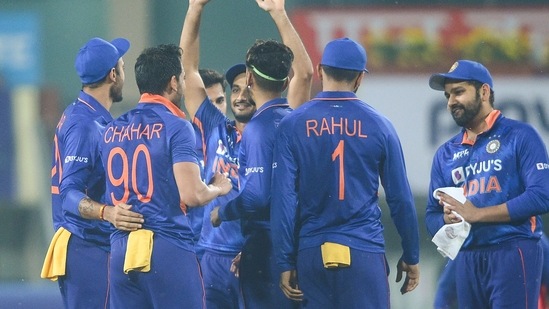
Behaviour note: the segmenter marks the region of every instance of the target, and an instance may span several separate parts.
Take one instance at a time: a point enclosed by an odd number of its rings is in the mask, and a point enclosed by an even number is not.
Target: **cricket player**
[[[122,90],[125,80],[123,56],[130,47],[129,41],[123,38],[118,38],[110,42],[97,38],[92,38],[79,50],[75,62],[75,67],[83,87],[76,100],[65,109],[56,128],[53,145],[51,182],[53,224],[55,232],[42,269],[41,277],[58,281],[65,308],[109,308],[108,272],[110,245],[109,239],[113,226],[119,229],[129,231],[140,228],[143,220],[141,215],[130,210],[131,206],[120,203],[107,205],[104,199],[105,189],[105,174],[99,151],[99,144],[104,127],[113,119],[109,111],[113,103],[122,101]]]
[[[403,254],[397,265],[397,283],[402,277],[402,271],[407,273],[401,290],[403,294],[415,289],[419,283],[419,234],[415,206],[407,178],[403,154],[398,136],[391,122],[372,107],[358,98],[355,94],[366,72],[366,52],[360,44],[348,38],[341,38],[329,42],[325,47],[318,70],[323,89],[317,96],[292,112],[281,121],[277,132],[274,154],[272,188],[271,227],[281,289],[288,298],[302,303],[303,308],[390,308],[390,299],[388,277],[389,271],[385,255],[385,245],[378,192],[380,183],[385,190],[387,203],[401,240]]]
[[[108,200],[115,204],[121,202],[132,205],[134,210],[142,214],[144,219],[143,228],[132,232],[116,231],[111,238],[110,284],[111,294],[111,304],[113,308],[205,308],[203,287],[199,264],[194,250],[193,233],[186,213],[187,207],[203,205],[220,195],[227,194],[232,188],[230,180],[222,174],[217,174],[206,184],[202,181],[195,151],[195,133],[180,108],[185,86],[181,61],[182,51],[177,45],[169,44],[145,49],[137,59],[135,66],[136,80],[141,96],[139,103],[134,109],[119,117],[106,127],[101,144],[102,159],[106,169]]]
[[[494,85],[490,71],[480,63],[469,60],[457,60],[447,73],[433,74],[429,80],[430,87],[435,90],[442,91],[447,99],[447,107],[456,123],[462,130],[438,148],[432,162],[428,201],[425,219],[428,231],[433,236],[443,225],[462,221],[455,213],[471,224],[470,232],[454,261],[456,269],[457,298],[460,308],[537,308],[537,301],[540,290],[542,263],[542,251],[540,243],[542,232],[541,215],[549,211],[549,160],[545,146],[538,132],[531,125],[507,118],[498,110],[494,108]],[[434,190],[443,187],[462,187],[467,199],[463,204],[446,194],[439,193],[440,203],[431,195]]]
[[[247,98],[236,101],[239,96],[238,92],[234,96],[235,100],[231,107],[236,120],[230,120],[220,108],[219,104],[213,104],[208,93],[219,102],[222,95],[219,90],[224,88],[219,83],[213,84],[209,92],[204,83],[204,71],[199,70],[199,29],[202,12],[208,1],[189,1],[188,9],[181,35],[180,45],[187,55],[183,59],[183,64],[186,75],[185,106],[189,116],[198,132],[198,144],[203,152],[204,162],[204,174],[207,179],[216,173],[227,173],[233,184],[233,194],[238,194],[238,156],[242,132],[247,122],[256,111],[255,104],[250,103]],[[219,205],[217,199],[204,206],[204,216],[197,248],[202,254],[200,261],[203,276],[207,308],[216,308],[235,309],[244,308],[243,300],[238,278],[230,271],[233,260],[240,254],[244,241],[239,220],[229,221],[218,228],[214,228],[210,222],[209,212],[215,207]],[[245,91],[245,65],[239,63],[227,71],[229,85],[232,89],[236,77],[240,75],[239,81],[240,91]],[[225,81],[221,75],[221,83]]]
[[[281,119],[291,111],[290,104],[297,107],[309,99],[313,72],[312,63],[297,33],[293,27],[286,13],[283,0],[273,0],[261,1],[257,0],[258,5],[271,15],[281,35],[284,45],[273,40],[257,41],[248,51],[246,57],[246,86],[249,90],[248,94],[256,105],[257,110],[244,131],[240,148],[239,168],[240,193],[236,203],[230,203],[214,208],[211,214],[212,224],[217,225],[224,221],[241,218],[243,226],[243,232],[246,238],[240,262],[240,279],[246,308],[294,308],[299,304],[285,298],[278,287],[278,278],[272,250],[270,224],[272,151],[274,146],[274,134]],[[280,96],[288,87],[288,95],[287,99]],[[293,69],[293,78],[289,78],[290,69]]]

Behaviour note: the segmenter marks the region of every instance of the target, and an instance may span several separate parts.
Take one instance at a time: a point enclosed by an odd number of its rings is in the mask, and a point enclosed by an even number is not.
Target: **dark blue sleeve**
[[[517,137],[517,151],[516,156],[518,161],[520,172],[520,176],[525,187],[525,189],[523,193],[507,202],[509,214],[512,221],[519,220],[525,220],[532,216],[544,214],[549,212],[549,161],[546,149],[542,140],[538,133],[529,125],[521,129]]]
[[[218,125],[227,123],[227,117],[213,105],[209,99],[210,98],[206,98],[197,111],[194,118],[192,121],[199,133],[201,140],[196,142],[201,143],[204,148],[208,138],[212,133],[212,131],[216,129]]]
[[[167,122],[167,134],[170,138],[170,142],[172,161],[174,164],[180,162],[189,162],[199,164],[195,148],[196,142],[196,138],[191,123],[186,120],[174,117],[165,117],[163,121]],[[172,124],[168,122],[174,122]]]
[[[439,229],[445,224],[444,219],[443,207],[439,204],[438,200],[434,198],[432,194],[435,189],[449,186],[444,181],[442,174],[443,169],[441,166],[441,161],[439,158],[439,156],[442,151],[439,149],[436,153],[433,160],[431,169],[429,190],[427,196],[427,204],[425,217],[425,221],[427,230],[431,236],[434,236]]]
[[[295,159],[291,150],[288,132],[287,126],[283,121],[278,130],[277,138],[275,144],[274,153],[272,185],[272,191],[277,193],[272,195],[271,216],[271,224],[273,245],[276,262],[279,268],[280,272],[295,269],[296,261],[296,252],[294,235],[297,209],[298,203],[296,188],[297,173],[298,173]]]
[[[87,185],[91,176],[95,162],[95,157],[98,152],[98,140],[100,133],[93,122],[74,120],[70,125],[67,129],[66,133],[62,142],[64,146],[64,152],[61,158],[63,170],[63,176],[60,185],[60,195],[63,202],[61,208],[80,217],[79,207],[79,203],[86,195]]]
[[[267,132],[268,126],[257,125],[249,122],[242,136],[242,143],[240,147],[239,164],[240,193],[236,199],[236,204],[240,213],[240,218],[244,218],[254,220],[268,220],[270,215],[270,197],[272,166],[272,151],[274,140],[274,132]],[[235,211],[227,210],[228,205],[222,212],[221,216],[227,216]]]
[[[392,219],[401,238],[401,244],[403,251],[403,260],[408,264],[417,264],[419,261],[419,233],[417,217],[413,196],[408,182],[404,158],[399,140],[395,130],[391,124],[387,124],[387,141],[385,159],[380,169],[381,173],[380,177],[386,196],[387,203],[390,209]]]
[[[239,150],[239,191],[233,189],[228,195],[219,197],[215,200],[220,204],[219,212],[219,216],[222,221],[230,221],[239,219],[243,216],[243,211],[238,202],[238,197],[241,192],[240,189],[246,185],[246,179],[242,172],[242,168],[240,168],[246,164],[246,154],[245,150],[246,148],[247,140],[243,138]],[[229,203],[230,199],[232,201]]]

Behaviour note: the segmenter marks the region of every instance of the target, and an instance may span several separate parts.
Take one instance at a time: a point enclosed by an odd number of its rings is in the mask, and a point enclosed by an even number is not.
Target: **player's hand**
[[[280,277],[280,281],[279,285],[283,292],[287,298],[296,301],[303,301],[303,292],[298,289],[297,278],[297,270],[291,270],[287,271],[281,273]]]
[[[240,252],[232,259],[230,268],[230,272],[234,273],[235,277],[238,278],[239,276],[239,266],[241,258],[241,252]]]
[[[400,259],[397,265],[397,273],[396,282],[400,282],[402,278],[402,273],[406,271],[406,276],[402,286],[400,290],[401,294],[404,294],[413,290],[418,286],[419,282],[420,272],[418,264],[413,265],[409,265]]]
[[[279,11],[284,11],[285,9],[285,0],[256,0],[256,2],[260,8],[268,12]]]
[[[219,206],[216,206],[210,213],[210,220],[212,224],[213,227],[219,227],[222,221],[220,217],[219,216]]]
[[[225,195],[229,193],[231,191],[232,187],[232,183],[227,173],[222,174],[218,172],[217,171],[210,181],[210,184],[215,186],[219,188],[221,192],[220,193],[219,195]]]
[[[194,5],[199,5],[203,6],[207,4],[210,0],[189,0],[189,6]]]
[[[134,231],[141,228],[144,221],[142,214],[135,212],[131,210],[132,206],[122,203],[114,206],[109,206],[105,207],[103,217],[104,219],[114,225],[117,229],[127,231]]]
[[[444,207],[444,221],[447,223],[456,223],[461,222],[461,219],[451,212],[453,211],[457,212],[466,222],[473,223],[478,221],[477,219],[478,209],[471,201],[467,200],[463,204],[461,203],[451,196],[443,192],[438,191],[438,195],[440,200],[438,203]]]

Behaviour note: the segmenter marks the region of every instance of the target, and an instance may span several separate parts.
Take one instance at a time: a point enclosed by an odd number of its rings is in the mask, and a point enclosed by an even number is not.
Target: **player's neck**
[[[235,125],[237,130],[242,133],[244,130],[246,123],[241,122],[237,121],[235,121]]]
[[[263,92],[254,92],[253,94],[253,98],[256,105],[256,108],[259,109],[266,103],[270,101],[281,97],[279,93]]]
[[[84,87],[83,90],[86,93],[91,96],[97,101],[108,111],[110,111],[110,109],[113,103],[110,95],[109,88],[104,86],[101,86],[97,88]]]
[[[488,109],[480,111],[479,113],[479,117],[476,117],[471,123],[466,126],[466,128],[468,135],[468,139],[475,141],[477,135],[488,130],[489,126],[489,125],[486,120],[486,119],[490,114],[493,110],[493,108]]]

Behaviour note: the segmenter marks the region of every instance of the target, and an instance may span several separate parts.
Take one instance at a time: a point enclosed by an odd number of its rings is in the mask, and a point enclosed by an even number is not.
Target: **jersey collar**
[[[86,106],[96,114],[100,117],[102,117],[105,121],[105,123],[109,122],[113,120],[113,118],[109,111],[100,103],[93,97],[85,92],[81,90],[79,94],[79,96],[77,100],[80,104],[84,104]]]
[[[154,104],[158,104],[162,105],[168,109],[171,113],[181,118],[185,119],[186,117],[185,113],[178,107],[173,103],[163,96],[149,93],[144,93],[143,95],[142,93],[140,100],[139,99],[139,104],[143,104],[143,103],[147,104],[151,103]]]
[[[270,108],[280,107],[287,108],[289,107],[289,105],[286,98],[276,98],[269,101],[268,101],[259,108],[255,113],[251,119],[255,118],[264,111]]]
[[[485,122],[487,123],[487,130],[479,133],[478,135],[482,134],[487,131],[491,130],[497,120],[501,114],[501,111],[495,109],[485,118]],[[472,141],[468,140],[468,134],[465,128],[462,128],[463,135],[462,140],[462,144],[474,145],[474,141]]]
[[[358,100],[358,98],[354,92],[346,91],[321,91],[323,92],[319,92],[315,97],[314,100],[329,100],[327,101],[336,100],[340,101],[345,100]]]

